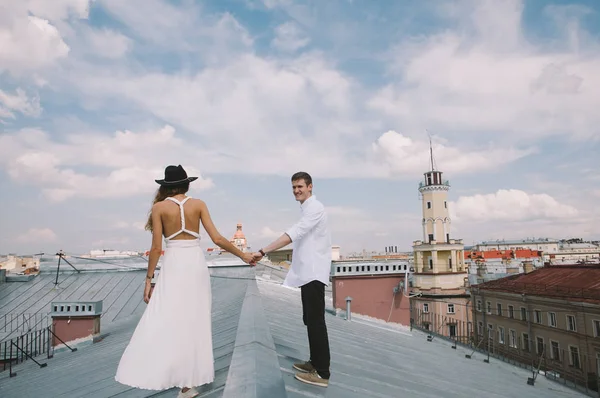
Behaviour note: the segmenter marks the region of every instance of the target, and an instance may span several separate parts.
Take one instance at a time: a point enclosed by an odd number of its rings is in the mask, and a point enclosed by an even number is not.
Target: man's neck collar
[[[306,200],[300,204],[301,206],[301,207],[308,203],[313,199],[317,197],[313,194],[309,197]]]

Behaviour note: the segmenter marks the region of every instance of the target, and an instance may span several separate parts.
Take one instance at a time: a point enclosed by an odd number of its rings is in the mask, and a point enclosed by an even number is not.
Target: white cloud
[[[522,1],[510,1],[460,2],[453,14],[457,17],[459,28],[425,38],[410,39],[398,45],[392,53],[391,71],[396,77],[396,81],[385,86],[370,101],[370,106],[386,115],[403,129],[470,132],[475,135],[499,133],[522,142],[533,142],[541,136],[558,135],[581,139],[599,136],[596,128],[600,123],[600,113],[595,111],[600,99],[600,92],[594,88],[600,86],[600,59],[596,44],[580,44],[578,48],[554,46],[551,51],[525,39],[522,29]],[[568,29],[557,24],[557,29]],[[575,37],[580,33],[570,31]]]
[[[578,210],[572,206],[560,203],[548,194],[530,194],[521,190],[511,189],[509,190],[499,190],[495,193],[482,195],[464,196],[459,197],[457,201],[449,203],[449,209],[452,219],[461,222],[516,221],[529,221],[543,219],[561,219],[570,220],[579,215]]]
[[[39,97],[35,95],[33,98],[29,98],[24,90],[17,88],[14,95],[0,89],[0,121],[4,118],[16,119],[15,111],[27,116],[38,116],[41,112]]]
[[[58,30],[46,20],[33,16],[14,20],[10,25],[0,24],[0,72],[6,70],[10,73],[17,76],[52,64],[56,61],[67,56],[70,48],[63,40]],[[26,47],[27,51],[23,51]]]
[[[85,39],[86,43],[85,50],[92,55],[113,59],[117,59],[125,56],[132,46],[132,40],[120,33],[113,30],[105,29],[88,29]]]
[[[123,197],[155,191],[158,186],[153,180],[163,178],[165,163],[184,164],[188,174],[200,177],[189,186],[192,192],[213,187],[212,179],[204,178],[194,164],[196,153],[194,148],[186,147],[175,135],[175,131],[170,125],[158,130],[138,133],[127,131],[117,131],[113,137],[88,134],[76,134],[67,137],[64,143],[54,142],[45,132],[37,130],[24,130],[15,134],[0,136],[0,162],[14,181],[40,186],[47,197],[55,201],[61,201],[75,197]],[[80,166],[92,167],[92,171],[86,172],[77,171]]]
[[[58,238],[56,234],[52,229],[48,228],[32,228],[27,231],[17,236],[16,241],[20,243],[42,243],[55,242]]]
[[[279,237],[283,234],[283,231],[276,231],[272,229],[268,226],[264,226],[266,227],[261,228],[259,235],[260,240],[261,239],[275,239]]]
[[[301,48],[307,46],[310,40],[301,30],[297,23],[291,22],[286,22],[276,27],[275,32],[276,36],[272,41],[271,45],[280,50],[288,52],[294,52]]]
[[[494,169],[533,153],[533,149],[520,149],[501,147],[491,145],[487,148],[474,146],[460,148],[446,146],[442,144],[434,144],[433,149],[436,168],[455,175],[464,173]],[[388,167],[391,174],[413,176],[431,168],[430,164],[429,141],[417,141],[394,131],[389,131],[381,135],[372,146],[374,152]]]
[[[356,217],[364,215],[364,211],[360,209],[354,207],[346,206],[326,206],[326,211],[328,215],[332,215],[338,217]]]

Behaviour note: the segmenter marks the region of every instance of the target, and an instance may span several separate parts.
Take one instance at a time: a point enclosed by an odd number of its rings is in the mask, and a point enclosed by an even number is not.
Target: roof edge
[[[245,297],[242,305],[233,354],[223,394],[224,398],[252,397],[257,398],[270,396],[287,397],[284,382],[274,342],[264,310],[260,293],[255,279],[250,279],[247,284]]]

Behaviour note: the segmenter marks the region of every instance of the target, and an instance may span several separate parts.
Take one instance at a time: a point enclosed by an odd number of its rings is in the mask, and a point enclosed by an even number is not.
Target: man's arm
[[[265,254],[279,249],[291,243],[292,241],[290,237],[287,233],[284,233],[276,240],[270,244],[264,247],[262,250]]]
[[[313,229],[322,218],[324,214],[323,208],[319,210],[305,213],[298,223],[293,226],[285,233],[276,240],[262,249],[262,252],[255,253],[255,260],[257,261],[261,259],[263,255],[283,247],[289,244],[293,241],[296,241],[301,239],[309,232]]]

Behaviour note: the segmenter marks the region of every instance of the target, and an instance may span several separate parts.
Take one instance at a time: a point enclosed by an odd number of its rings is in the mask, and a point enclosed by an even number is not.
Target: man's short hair
[[[308,173],[304,172],[297,172],[291,177],[291,181],[293,182],[298,180],[303,179],[306,185],[307,186],[312,184],[312,179],[310,175]]]

